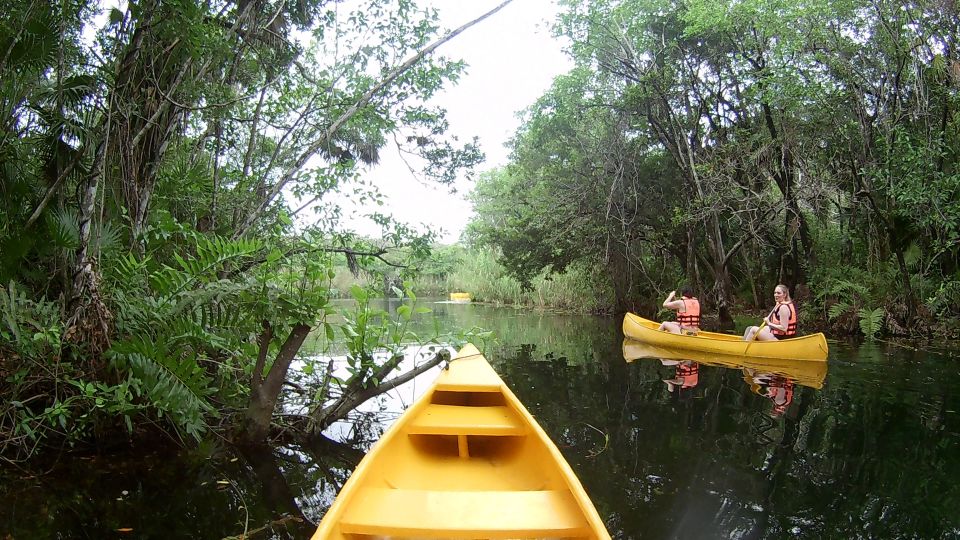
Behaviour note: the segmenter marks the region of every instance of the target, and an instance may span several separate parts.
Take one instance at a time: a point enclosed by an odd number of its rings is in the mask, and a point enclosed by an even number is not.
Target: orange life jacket
[[[779,319],[780,313],[780,307],[786,305],[789,309],[790,314],[787,323],[786,321],[787,330],[781,330],[770,326],[770,331],[777,336],[794,336],[797,332],[797,312],[795,306],[792,301],[789,302],[778,302],[777,306],[774,308],[771,319],[779,325],[784,323]]]
[[[680,323],[681,327],[688,327],[699,328],[700,318],[700,305],[698,299],[694,297],[690,298],[682,298],[684,305],[684,312],[677,312],[677,322]]]
[[[699,378],[699,364],[695,363],[685,365],[682,363],[676,366],[675,378],[683,380],[681,387],[685,389],[694,387],[698,384]]]

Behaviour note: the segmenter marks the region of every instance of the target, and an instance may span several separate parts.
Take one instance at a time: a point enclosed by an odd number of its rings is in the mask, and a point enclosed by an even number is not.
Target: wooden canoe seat
[[[518,436],[526,434],[526,427],[516,412],[505,406],[467,406],[431,404],[412,420],[407,431],[412,434]]]
[[[589,525],[569,491],[433,491],[378,488],[365,488],[358,493],[354,504],[346,510],[340,524],[340,532],[346,534],[383,535],[396,537],[499,538],[587,537],[590,533]]]

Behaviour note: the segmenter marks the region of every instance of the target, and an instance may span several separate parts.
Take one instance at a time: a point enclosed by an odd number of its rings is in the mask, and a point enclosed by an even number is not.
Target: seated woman
[[[796,336],[797,332],[797,310],[790,296],[788,288],[782,284],[775,286],[774,297],[777,302],[770,314],[764,318],[762,326],[751,326],[746,329],[743,339],[747,341],[771,341],[779,339],[784,339]]]
[[[677,321],[665,321],[660,325],[659,330],[679,334],[683,333],[695,335],[699,331],[700,315],[700,305],[698,300],[687,287],[681,290],[681,299],[675,299],[676,291],[671,291],[663,303],[664,308],[672,309],[677,311]]]

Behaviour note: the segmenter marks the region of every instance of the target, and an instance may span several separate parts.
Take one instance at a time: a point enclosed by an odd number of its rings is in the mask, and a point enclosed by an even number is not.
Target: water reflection
[[[740,370],[749,370],[751,377],[757,376],[761,379],[750,384],[761,384],[760,380],[772,379],[776,376],[811,388],[822,389],[828,370],[827,361],[761,358],[745,357],[707,353],[698,351],[676,350],[655,346],[624,338],[622,348],[624,358],[628,363],[640,359],[659,359],[663,361],[691,362]],[[774,380],[774,386],[779,384]]]
[[[699,364],[692,361],[683,361],[668,359],[661,359],[661,363],[665,366],[675,366],[675,373],[673,377],[669,379],[662,379],[667,386],[668,391],[672,393],[675,392],[679,395],[684,391],[696,387],[699,382]]]
[[[770,399],[773,404],[770,414],[775,417],[784,414],[793,400],[794,390],[794,380],[774,373],[765,373],[749,368],[743,368],[743,376],[753,393]]]
[[[960,538],[960,486],[960,364],[960,353],[897,347],[881,343],[857,346],[831,342],[828,363],[685,356],[623,340],[619,319],[542,313],[472,304],[434,304],[433,320],[423,322],[425,335],[434,323],[446,329],[479,326],[494,330],[500,342],[484,352],[500,375],[555,442],[581,480],[615,538]],[[203,538],[217,540],[260,528],[288,517],[318,522],[369,443],[433,378],[427,374],[403,392],[370,404],[368,424],[334,426],[327,435],[361,444],[282,449],[272,458],[218,453],[216,458],[136,452],[131,455],[64,459],[54,472],[21,473],[0,465],[0,538],[114,538],[118,528],[134,528],[131,538]],[[285,523],[260,537],[306,540],[310,534]],[[697,364],[696,385],[677,369],[683,361]],[[679,380],[685,380],[671,393],[664,380]]]
[[[675,366],[675,373],[672,378],[663,379],[669,392],[683,398],[699,382],[700,364],[724,367],[741,371],[743,380],[752,393],[771,400],[769,415],[775,418],[785,414],[793,401],[795,383],[817,389],[823,386],[827,371],[827,361],[788,360],[731,356],[713,354],[696,351],[681,351],[658,347],[629,339],[624,339],[622,347],[624,359],[629,363],[639,359],[650,359],[659,360],[663,366]]]

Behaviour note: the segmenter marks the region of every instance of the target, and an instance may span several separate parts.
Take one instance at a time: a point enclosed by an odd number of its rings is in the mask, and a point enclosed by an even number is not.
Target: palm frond
[[[64,250],[74,250],[79,246],[80,238],[80,231],[79,216],[76,208],[62,207],[54,210],[48,214],[49,217],[47,221],[51,239],[53,245]]]

